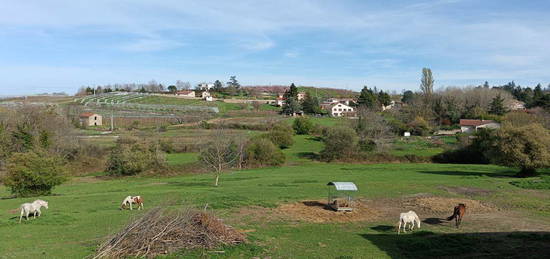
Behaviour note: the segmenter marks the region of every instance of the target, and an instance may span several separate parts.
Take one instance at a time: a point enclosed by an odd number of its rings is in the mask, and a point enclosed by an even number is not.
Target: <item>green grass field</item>
[[[256,256],[278,258],[361,258],[450,257],[454,255],[487,256],[504,255],[517,256],[537,248],[530,255],[534,257],[549,250],[542,245],[550,240],[550,208],[548,204],[550,189],[529,190],[513,185],[515,170],[491,165],[417,164],[382,164],[368,165],[313,162],[308,157],[322,149],[322,143],[310,136],[295,136],[295,145],[284,151],[288,159],[288,165],[280,168],[267,168],[228,172],[221,177],[221,187],[213,187],[213,175],[207,174],[166,177],[133,177],[110,179],[91,177],[78,177],[54,189],[54,195],[40,198],[49,201],[51,207],[40,218],[17,224],[18,215],[8,212],[36,198],[9,198],[10,194],[4,186],[0,187],[0,258],[82,258],[93,254],[98,245],[134,217],[144,213],[140,211],[122,211],[117,208],[126,195],[142,195],[145,200],[145,209],[167,204],[172,206],[187,205],[202,207],[206,204],[228,224],[247,232],[249,243],[226,249],[224,254],[205,253],[201,251],[181,252],[180,256],[199,257],[250,258]],[[415,197],[422,195],[450,198],[467,198],[491,204],[500,210],[477,217],[468,215],[460,230],[448,224],[422,224],[422,232],[397,236],[393,231],[398,215],[367,221],[317,223],[292,218],[276,213],[278,205],[306,200],[325,200],[327,193],[326,183],[332,181],[352,181],[360,188],[355,197],[395,207],[403,197]],[[191,153],[167,155],[168,164],[179,165],[196,161],[198,155]],[[449,191],[462,188],[476,190],[473,194]],[[494,221],[494,219],[505,220],[510,214],[516,223]],[[532,234],[533,228],[544,233]],[[429,215],[420,213],[421,218]]]

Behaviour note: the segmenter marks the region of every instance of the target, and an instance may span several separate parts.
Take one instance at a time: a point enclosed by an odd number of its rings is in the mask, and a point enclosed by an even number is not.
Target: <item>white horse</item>
[[[28,219],[29,214],[33,214],[34,219],[35,217],[36,219],[37,213],[39,217],[41,214],[40,208],[44,206],[47,210],[48,208],[48,202],[41,200],[35,200],[34,202],[30,203],[25,203],[20,206],[21,211],[20,214],[20,218],[19,223],[21,223],[22,217],[25,216],[27,221]]]
[[[143,209],[143,199],[140,197],[142,196],[128,196],[122,201],[121,208],[122,209],[123,209],[127,206],[129,206],[131,211],[133,209],[132,204],[137,204],[138,206],[138,210]]]
[[[420,220],[417,214],[413,211],[408,211],[410,212],[402,213],[400,214],[400,218],[399,222],[398,233],[399,235],[401,228],[402,223],[403,225],[403,229],[406,234],[406,227],[409,222],[411,225],[410,229],[411,231],[415,228],[414,227],[416,221],[418,228],[420,228]]]

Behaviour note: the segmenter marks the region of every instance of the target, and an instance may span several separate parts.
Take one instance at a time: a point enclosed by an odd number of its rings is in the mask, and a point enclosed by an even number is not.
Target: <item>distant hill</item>
[[[299,92],[305,92],[310,94],[316,96],[324,98],[335,97],[347,98],[351,97],[355,97],[359,95],[359,93],[350,90],[334,88],[320,88],[312,86],[298,86]],[[269,93],[274,94],[283,93],[287,90],[289,86],[276,85],[274,86],[263,86],[260,85],[256,86],[244,86],[243,88],[248,90],[249,88],[253,91]]]

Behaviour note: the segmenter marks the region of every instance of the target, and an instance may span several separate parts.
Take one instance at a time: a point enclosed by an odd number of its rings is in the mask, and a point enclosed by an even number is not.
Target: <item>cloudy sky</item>
[[[180,80],[196,83],[202,81],[227,80],[230,75],[236,75],[242,84],[296,84],[359,89],[364,85],[390,90],[418,89],[421,67],[432,67],[437,87],[455,85],[477,85],[486,80],[493,84],[502,84],[512,80],[523,85],[550,84],[550,1],[546,0],[439,0],[429,1],[393,0],[380,1],[282,0],[273,1],[219,0],[192,1],[180,0],[97,0],[92,1],[70,0],[0,0],[0,95],[63,91],[73,94],[80,85],[156,81],[167,84]]]

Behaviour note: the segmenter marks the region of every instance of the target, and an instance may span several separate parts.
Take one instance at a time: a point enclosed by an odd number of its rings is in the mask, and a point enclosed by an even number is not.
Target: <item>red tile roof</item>
[[[85,113],[81,113],[80,116],[82,118],[86,118],[91,117],[97,114],[89,112],[83,112]]]
[[[467,119],[460,119],[460,123],[459,121],[460,126],[478,126],[491,123],[492,123],[496,122],[492,120],[485,120]]]

